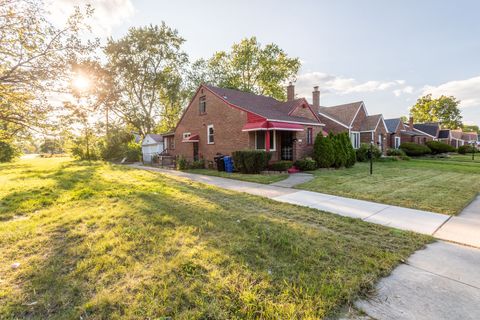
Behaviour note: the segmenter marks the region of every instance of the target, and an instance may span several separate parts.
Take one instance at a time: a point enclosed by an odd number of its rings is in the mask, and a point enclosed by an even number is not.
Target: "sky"
[[[256,36],[262,44],[276,43],[290,56],[300,58],[302,66],[295,85],[297,95],[311,100],[311,93],[314,86],[320,86],[322,105],[328,106],[363,100],[370,114],[383,113],[386,119],[406,115],[418,97],[431,92],[434,97],[442,95],[452,95],[462,101],[460,106],[466,124],[480,124],[480,18],[480,1],[444,0],[440,1],[382,0],[349,1],[345,0],[328,1],[244,0],[240,1],[216,0],[191,1],[181,0],[158,0],[154,1],[138,0],[92,0],[91,4],[95,8],[94,33],[103,40],[109,37],[118,38],[124,35],[130,27],[159,24],[164,20],[168,26],[177,29],[186,42],[184,48],[192,60],[210,57],[215,51],[228,50],[232,44],[246,37]],[[86,4],[89,0],[54,0],[50,7],[53,19],[63,19],[75,4]]]

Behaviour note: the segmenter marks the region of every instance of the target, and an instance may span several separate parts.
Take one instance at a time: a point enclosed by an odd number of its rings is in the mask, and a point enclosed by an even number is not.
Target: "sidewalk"
[[[290,187],[283,187],[281,183],[277,183],[273,185],[267,185],[241,181],[224,178],[195,174],[172,170],[150,167],[139,165],[129,165],[132,167],[140,169],[154,171],[176,176],[234,191],[242,192],[265,197],[278,201],[309,207],[345,216],[361,219],[368,222],[416,232],[429,235],[433,235],[442,225],[450,219],[450,216],[436,213],[399,207],[319,193],[294,189]],[[457,242],[462,243],[461,235]],[[307,178],[299,176],[299,180]],[[470,245],[474,244],[466,243]]]

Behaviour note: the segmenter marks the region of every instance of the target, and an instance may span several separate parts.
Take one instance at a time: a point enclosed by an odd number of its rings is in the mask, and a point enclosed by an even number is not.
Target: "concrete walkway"
[[[295,174],[290,174],[288,178],[284,180],[270,184],[270,186],[276,186],[288,188],[291,188],[295,186],[309,181],[313,179],[313,175],[312,174],[304,173],[297,173]]]

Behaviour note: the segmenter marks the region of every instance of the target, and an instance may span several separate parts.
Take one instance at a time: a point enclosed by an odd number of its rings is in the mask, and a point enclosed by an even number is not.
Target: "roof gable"
[[[395,133],[398,129],[401,123],[401,119],[399,118],[396,118],[392,119],[387,119],[385,120],[385,124],[389,133]]]
[[[381,114],[377,114],[375,115],[367,116],[363,122],[362,122],[360,131],[375,131],[378,126],[378,125],[382,119],[382,115]]]
[[[346,126],[350,127],[358,113],[363,106],[364,109],[364,105],[363,101],[360,101],[351,103],[328,107],[320,107],[319,110],[320,113],[337,121],[341,123]]]

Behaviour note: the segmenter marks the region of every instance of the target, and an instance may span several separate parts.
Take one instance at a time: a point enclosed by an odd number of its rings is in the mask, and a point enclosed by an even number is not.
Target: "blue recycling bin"
[[[223,158],[225,166],[225,171],[231,173],[232,173],[234,168],[233,163],[232,157],[230,156],[226,156]]]

